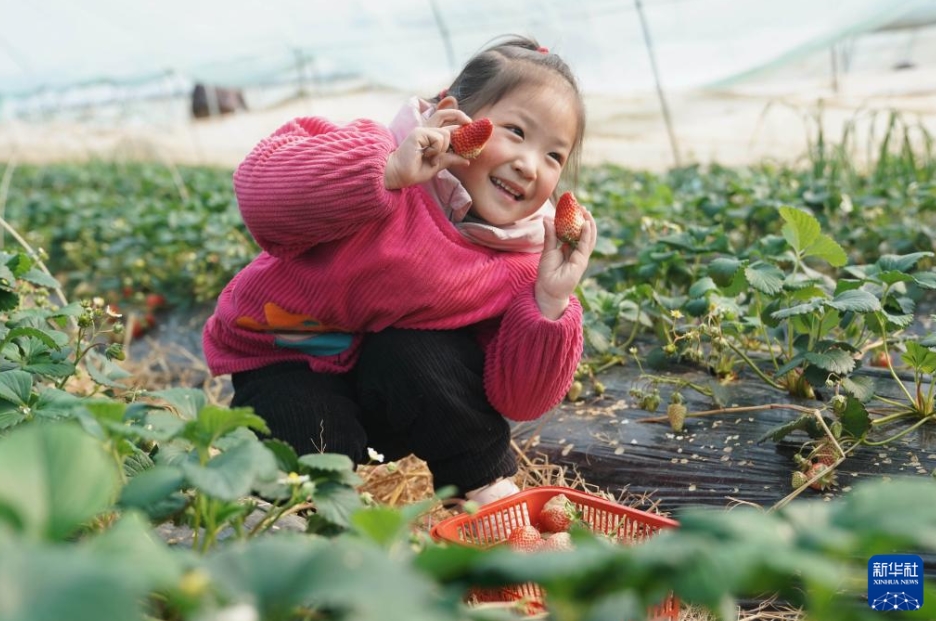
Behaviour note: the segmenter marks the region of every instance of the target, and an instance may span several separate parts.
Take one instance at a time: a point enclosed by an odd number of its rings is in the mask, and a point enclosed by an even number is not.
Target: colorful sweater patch
[[[239,316],[236,323],[239,327],[253,331],[271,333],[275,338],[274,343],[279,347],[295,349],[312,356],[330,356],[340,354],[349,348],[352,342],[352,335],[332,326],[325,325],[313,317],[307,315],[290,313],[273,302],[268,302],[263,306],[265,323],[261,323],[248,316]]]

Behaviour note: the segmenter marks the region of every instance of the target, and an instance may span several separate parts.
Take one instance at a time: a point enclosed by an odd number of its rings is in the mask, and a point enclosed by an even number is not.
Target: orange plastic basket
[[[560,486],[542,486],[528,489],[483,506],[474,514],[462,514],[443,519],[430,530],[434,539],[473,547],[488,547],[505,541],[512,530],[519,526],[537,523],[540,511],[549,499],[561,493],[567,497],[581,513],[582,519],[595,532],[614,536],[624,545],[638,544],[665,528],[678,527],[678,522],[672,519],[620,505],[588,493]],[[545,595],[538,585],[531,583],[495,589],[477,589],[470,595],[469,602],[513,601],[522,597],[531,602],[545,602]],[[679,601],[672,594],[648,612],[648,618],[675,621],[679,613]]]

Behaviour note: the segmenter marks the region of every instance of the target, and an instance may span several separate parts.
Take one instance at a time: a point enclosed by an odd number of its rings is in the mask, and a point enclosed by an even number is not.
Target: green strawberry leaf
[[[914,341],[908,341],[906,344],[906,351],[902,357],[904,362],[916,370],[925,373],[933,373],[936,369],[936,353]]]
[[[858,312],[873,312],[881,310],[881,304],[879,299],[867,291],[861,290],[849,290],[836,295],[833,300],[824,302],[826,305],[840,311],[845,312],[849,311]]]
[[[902,255],[885,254],[878,259],[875,264],[882,272],[909,272],[921,259],[934,256],[934,252],[919,252]]]
[[[767,295],[775,295],[781,292],[783,288],[784,278],[784,273],[774,265],[763,262],[757,262],[752,264],[745,269],[745,275],[751,287]]]
[[[872,378],[863,376],[859,377],[851,376],[842,380],[841,385],[844,390],[858,400],[862,402],[868,402],[874,395],[874,383]]]
[[[730,285],[738,271],[742,269],[743,265],[741,260],[731,257],[723,257],[713,260],[708,267],[708,274],[717,285],[721,287],[726,287]]]

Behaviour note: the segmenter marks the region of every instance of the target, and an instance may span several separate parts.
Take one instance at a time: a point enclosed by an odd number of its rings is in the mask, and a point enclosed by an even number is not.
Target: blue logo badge
[[[920,556],[905,554],[890,554],[886,555],[874,555],[868,562],[868,604],[873,610],[884,611],[907,611],[920,609],[923,604],[923,562]]]

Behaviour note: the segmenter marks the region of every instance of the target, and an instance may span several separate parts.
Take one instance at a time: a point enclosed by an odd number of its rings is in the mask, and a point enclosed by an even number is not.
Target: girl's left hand
[[[472,121],[465,113],[455,108],[439,109],[428,118],[424,126],[417,127],[410,132],[396,150],[389,155],[385,171],[385,187],[390,190],[400,189],[428,181],[442,170],[457,166],[468,166],[470,161],[449,151],[451,133],[454,129]]]
[[[560,317],[568,305],[570,297],[586,271],[589,259],[597,243],[597,226],[591,213],[585,210],[585,218],[580,239],[574,248],[567,244],[559,244],[557,237],[553,218],[544,218],[545,238],[535,288],[535,298],[540,309],[545,317],[555,320]]]

